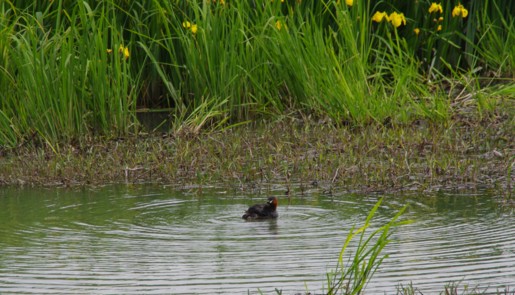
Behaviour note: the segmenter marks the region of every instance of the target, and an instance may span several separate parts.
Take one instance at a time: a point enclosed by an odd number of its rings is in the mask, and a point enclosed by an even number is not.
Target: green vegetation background
[[[402,124],[422,119],[437,122],[449,121],[455,101],[465,100],[485,116],[504,101],[515,98],[515,2],[510,0],[458,1],[451,0],[438,2],[393,0],[335,1],[278,0],[272,1],[245,0],[95,1],[7,1],[0,2],[0,146],[10,148],[29,142],[48,143],[69,142],[96,135],[123,136],[141,130],[135,113],[145,110],[160,111],[170,113],[172,129],[197,132],[204,128],[219,128],[261,119],[278,119],[288,116],[320,120],[337,125]],[[383,20],[375,17],[377,12],[387,15]]]

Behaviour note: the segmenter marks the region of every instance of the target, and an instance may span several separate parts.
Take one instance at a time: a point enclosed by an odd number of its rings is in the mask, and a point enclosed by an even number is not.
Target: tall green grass
[[[104,2],[95,7],[91,7],[86,3],[82,3],[69,10],[63,10],[60,0],[56,8],[33,13],[4,7],[2,22],[8,24],[1,32],[4,62],[0,77],[2,87],[0,124],[12,128],[2,129],[0,142],[7,144],[29,140],[35,137],[52,144],[62,140],[69,141],[79,136],[93,133],[126,134],[131,129],[134,122],[135,99],[138,86],[137,73],[130,71],[126,58],[117,51],[121,46],[125,46],[122,31],[117,23],[114,5]]]
[[[515,11],[515,2],[505,3],[500,3],[493,1],[485,1],[484,3],[480,2],[481,9],[488,13],[478,16],[478,18],[483,18],[478,20],[479,26],[476,39],[478,43],[474,43],[471,39],[467,39],[469,47],[474,51],[472,57],[481,65],[485,67],[496,76],[500,77],[505,76],[515,78],[515,18],[509,12]]]
[[[139,129],[135,114],[139,108],[161,109],[171,114],[174,130],[186,129],[192,131],[287,115],[314,117],[342,125],[405,123],[422,118],[434,121],[445,121],[450,115],[449,97],[433,85],[450,75],[454,79],[468,73],[502,76],[509,79],[514,77],[514,17],[503,8],[514,8],[509,0],[461,1],[468,12],[468,17],[452,17],[452,11],[459,1],[447,1],[440,12],[428,12],[431,2],[426,0],[417,2],[372,0],[356,1],[349,7],[345,1],[324,0],[320,1],[175,0],[171,1],[20,1],[0,2],[0,87],[0,145],[10,147],[26,142],[41,141],[54,145],[59,142],[76,140],[92,134],[122,136]],[[405,13],[406,23],[396,27],[389,22],[373,22],[372,15],[377,11]]]

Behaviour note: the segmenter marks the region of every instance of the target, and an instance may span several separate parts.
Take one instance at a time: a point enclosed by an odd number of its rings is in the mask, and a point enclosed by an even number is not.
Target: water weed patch
[[[299,121],[286,121],[253,126],[248,125],[206,133],[197,134],[183,130],[171,136],[167,133],[115,139],[99,138],[90,138],[72,145],[60,145],[58,155],[49,147],[39,148],[31,146],[23,146],[15,150],[4,150],[0,158],[0,184],[69,186],[78,185],[101,185],[107,183],[151,183],[174,184],[179,186],[217,184],[241,190],[262,189],[274,184],[282,184],[286,190],[305,191],[311,189],[319,189],[329,193],[334,189],[356,192],[421,191],[491,188],[507,194],[512,188],[514,171],[513,120],[507,122],[505,115],[499,114],[493,119],[484,119],[480,125],[472,126],[470,119],[465,113],[456,114],[461,123],[443,127],[420,121],[413,125],[389,127],[347,127],[337,128],[322,124],[308,125]]]

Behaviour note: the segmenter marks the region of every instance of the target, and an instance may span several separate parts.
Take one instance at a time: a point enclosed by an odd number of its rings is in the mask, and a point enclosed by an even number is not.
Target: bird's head
[[[268,204],[274,207],[274,208],[278,206],[278,199],[275,197],[269,197],[267,203]]]

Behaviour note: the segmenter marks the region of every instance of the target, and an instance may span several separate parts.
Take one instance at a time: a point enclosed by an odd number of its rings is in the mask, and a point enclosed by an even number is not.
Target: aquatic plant
[[[368,235],[366,234],[371,225],[371,221],[375,213],[382,203],[381,198],[372,209],[367,217],[363,226],[359,228],[352,227],[341,249],[336,267],[334,271],[327,274],[328,295],[339,294],[363,294],[367,284],[370,280],[383,261],[388,255],[381,256],[381,252],[390,241],[393,230],[397,227],[409,223],[409,220],[400,221],[398,220],[407,207],[404,207],[386,224],[373,231]],[[348,247],[355,238],[358,238],[358,243],[353,253],[346,258]]]

